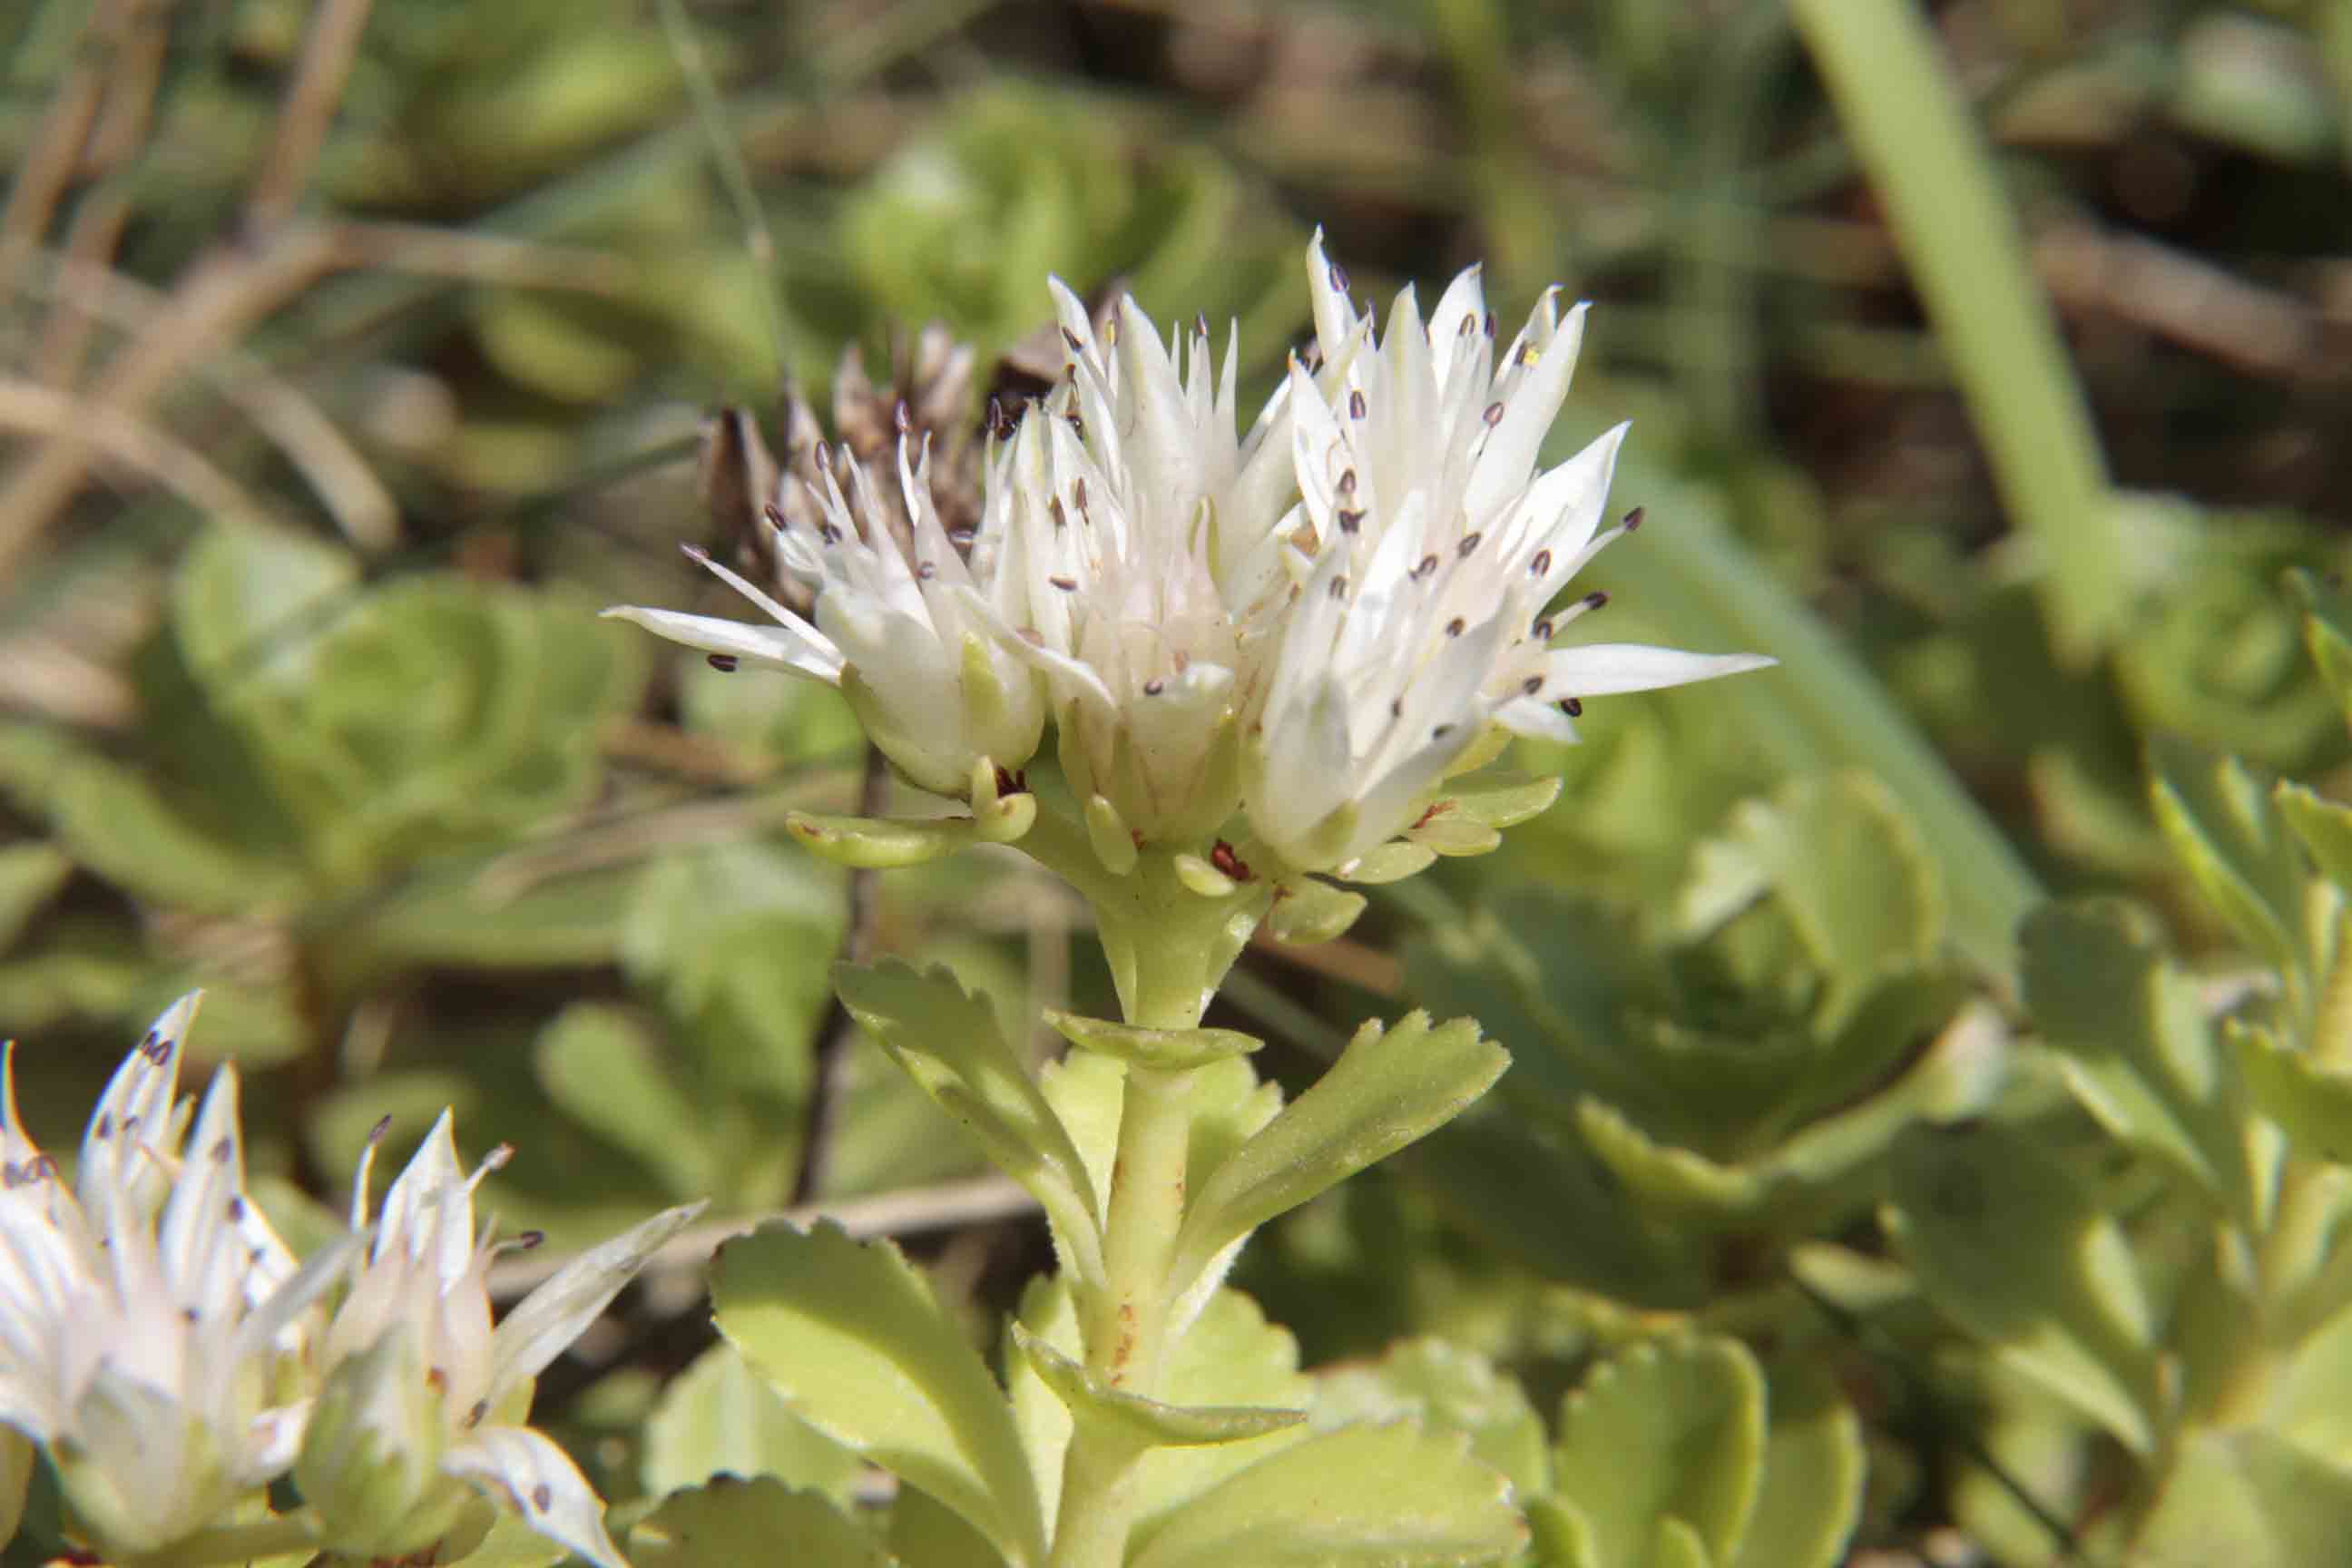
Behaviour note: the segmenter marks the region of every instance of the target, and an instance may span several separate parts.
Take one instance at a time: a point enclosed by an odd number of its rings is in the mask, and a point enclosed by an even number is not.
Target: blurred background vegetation
[[[207,989],[194,1047],[246,1065],[254,1143],[289,1221],[330,1204],[379,1117],[410,1140],[446,1102],[472,1142],[517,1142],[494,1205],[561,1248],[688,1195],[737,1215],[880,1194],[982,1323],[1041,1256],[1033,1226],[992,1218],[975,1153],[870,1049],[843,1051],[824,971],[844,942],[950,959],[1004,1005],[1107,1007],[1108,985],[1069,899],[1008,855],[854,885],[782,837],[787,809],[851,809],[870,767],[835,695],[780,678],[725,674],[593,616],[615,600],[719,608],[676,542],[740,547],[701,459],[710,409],[742,406],[781,443],[788,387],[825,411],[846,344],[887,384],[922,322],[943,321],[992,366],[1048,319],[1044,277],[1132,289],[1159,318],[1239,321],[1244,388],[1268,389],[1307,322],[1299,257],[1315,225],[1371,299],[1478,261],[1507,321],[1554,279],[1598,305],[1559,447],[1632,416],[1616,499],[1651,521],[1595,569],[1621,635],[1781,656],[1778,675],[1593,706],[1586,744],[1517,758],[1569,784],[1509,852],[1387,888],[1345,942],[1247,956],[1223,1020],[1269,1036],[1273,1070],[1304,1083],[1358,1017],[1425,1004],[1475,1014],[1519,1057],[1494,1112],[1414,1161],[1356,1183],[1258,1244],[1239,1276],[1319,1363],[1432,1332],[1520,1369],[1544,1408],[1626,1314],[1721,1312],[1868,1216],[1896,1131],[1984,1110],[1983,1041],[1949,1023],[2016,998],[2015,921],[2044,892],[2121,890],[2156,903],[2192,953],[2224,942],[2168,862],[2141,784],[2144,744],[2162,733],[2323,784],[2351,761],[2342,712],[2307,664],[2286,571],[2339,572],[2352,514],[2352,3],[2170,0],[1818,0],[1077,3],[553,0],[16,0],[0,26],[0,1013],[31,1123],[60,1140],[127,1038],[182,988]],[[1967,1416],[1841,1316],[1795,1344],[1873,1416],[1864,1543],[1931,1546],[1955,1516],[2030,1544],[2033,1521],[1966,1492]],[[669,1380],[709,1342],[689,1279],[656,1280],[543,1390],[613,1496],[691,1479],[696,1457],[637,1417],[718,1387]],[[824,1084],[824,1159],[803,1146]]]

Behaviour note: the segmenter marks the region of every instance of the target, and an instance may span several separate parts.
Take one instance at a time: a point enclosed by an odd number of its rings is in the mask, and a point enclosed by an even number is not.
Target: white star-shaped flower
[[[979,611],[1009,612],[1014,584],[998,583],[987,552],[975,550],[970,562],[940,521],[921,458],[901,440],[897,476],[910,528],[907,545],[896,538],[864,466],[843,455],[849,488],[845,494],[831,466],[819,464],[814,503],[770,508],[771,538],[781,569],[816,591],[812,622],[694,546],[687,552],[770,616],[769,626],[636,605],[604,612],[710,654],[724,668],[746,658],[841,688],[871,740],[910,782],[934,793],[961,797],[971,792],[974,766],[983,759],[1007,772],[1018,771],[1035,752],[1045,713],[1030,670],[991,634]]]
[[[579,1468],[551,1438],[523,1424],[531,1381],[590,1325],[656,1249],[701,1210],[699,1204],[667,1211],[575,1258],[493,1325],[486,1273],[499,1247],[487,1231],[477,1236],[472,1200],[475,1186],[509,1156],[502,1146],[468,1174],[460,1165],[446,1110],[389,1191],[370,1231],[367,1195],[375,1142],[362,1158],[352,1200],[352,1233],[368,1237],[323,1341],[325,1386],[295,1474],[335,1550],[377,1557],[404,1556],[432,1547],[455,1527],[473,1488],[515,1512],[533,1530],[604,1568],[626,1568],[603,1527],[603,1506]]]
[[[1518,733],[1573,741],[1572,718],[1587,697],[1682,684],[1766,667],[1773,659],[1622,644],[1555,645],[1554,638],[1599,595],[1554,606],[1580,566],[1632,526],[1601,527],[1622,426],[1554,468],[1538,472],[1536,457],[1564,400],[1580,342],[1584,306],[1561,318],[1549,290],[1496,363],[1494,327],[1475,268],[1458,275],[1424,323],[1412,288],[1398,296],[1383,335],[1355,306],[1318,237],[1307,254],[1321,368],[1290,370],[1295,466],[1306,523],[1304,551],[1291,558],[1297,595],[1284,618],[1249,755],[1248,816],[1255,833],[1294,868],[1342,868],[1399,831],[1491,721]]]
[[[1220,828],[1238,803],[1241,719],[1254,691],[1266,616],[1284,584],[1277,529],[1293,497],[1286,395],[1277,394],[1245,436],[1236,433],[1234,348],[1217,367],[1204,323],[1173,347],[1129,298],[1098,332],[1076,296],[1053,283],[1070,378],[991,454],[981,550],[1015,596],[1009,609],[984,608],[1010,648],[1033,661],[1049,680],[1065,771],[1080,798],[1105,797],[1128,827],[1150,840],[1197,839]]]
[[[0,1069],[0,1420],[46,1447],[76,1517],[110,1553],[156,1553],[222,1521],[236,1503],[285,1472],[308,1413],[298,1373],[319,1326],[313,1306],[343,1260],[339,1249],[301,1268],[247,1194],[236,1070],[221,1067],[198,1109],[175,1100],[184,1037],[200,999],[193,993],[166,1010],[118,1069],[92,1112],[70,1191],[20,1122],[9,1068]]]

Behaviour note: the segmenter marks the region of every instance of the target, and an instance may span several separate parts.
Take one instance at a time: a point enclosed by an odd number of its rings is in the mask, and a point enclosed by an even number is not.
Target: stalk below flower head
[[[323,1335],[324,1386],[294,1474],[331,1546],[347,1554],[402,1558],[436,1546],[459,1528],[477,1489],[517,1514],[534,1531],[604,1568],[626,1568],[604,1531],[601,1501],[575,1465],[551,1439],[524,1424],[532,1380],[593,1321],[649,1257],[704,1207],[698,1204],[667,1211],[574,1258],[493,1326],[487,1268],[501,1247],[488,1226],[477,1233],[472,1199],[477,1185],[511,1152],[502,1145],[469,1173],[461,1165],[446,1110],[391,1189],[369,1230],[369,1179],[381,1125],[362,1158],[352,1193],[352,1234],[367,1237],[352,1268],[352,1285]]]
[[[1236,431],[1237,344],[1216,365],[1204,321],[1171,345],[1129,297],[1097,331],[1077,298],[1056,279],[1052,284],[1070,378],[991,455],[981,543],[1013,601],[1009,609],[970,600],[1012,647],[1043,671],[1052,694],[1063,767],[1079,798],[1105,797],[1128,828],[1148,839],[1193,839],[1217,831],[1239,804],[1241,716],[1252,699],[1269,614],[1283,581],[1276,529],[1292,498],[1286,395],[1279,390],[1245,436]]]
[[[766,511],[779,566],[816,591],[813,624],[740,575],[690,545],[687,552],[766,613],[775,624],[761,626],[643,606],[621,606],[605,612],[712,655],[725,668],[747,658],[841,688],[874,742],[910,782],[935,794],[965,796],[980,763],[1013,773],[1034,753],[1045,715],[1034,676],[990,634],[976,608],[1009,609],[1014,584],[999,581],[982,551],[970,560],[941,523],[920,455],[900,441],[897,477],[909,524],[910,550],[896,540],[865,466],[844,454],[846,493],[829,465],[818,464],[818,484]]]
[[[200,1000],[194,993],[164,1011],[116,1072],[92,1111],[70,1191],[20,1122],[10,1063],[0,1072],[0,1420],[47,1448],[72,1512],[110,1554],[156,1553],[218,1522],[241,1500],[286,1471],[307,1416],[306,1368],[319,1326],[315,1304],[342,1260],[337,1249],[302,1268],[246,1193],[236,1072],[218,1068],[199,1109],[175,1100],[185,1036]]]
[[[1491,721],[1517,733],[1572,742],[1583,698],[1683,684],[1772,665],[1759,655],[1702,655],[1635,644],[1554,645],[1555,637],[1601,596],[1551,608],[1581,566],[1633,524],[1601,529],[1622,425],[1551,470],[1537,471],[1538,453],[1564,400],[1580,343],[1585,307],[1559,315],[1557,289],[1548,290],[1499,361],[1477,268],[1458,275],[1424,323],[1411,287],[1398,295],[1384,335],[1349,298],[1344,274],[1326,258],[1318,232],[1307,258],[1321,370],[1290,369],[1296,471],[1308,531],[1250,753],[1248,816],[1256,836],[1296,868],[1340,870],[1402,829]]]

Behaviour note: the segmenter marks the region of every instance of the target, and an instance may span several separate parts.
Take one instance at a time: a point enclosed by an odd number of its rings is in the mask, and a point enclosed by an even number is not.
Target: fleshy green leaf
[[[990,1004],[966,991],[944,967],[918,971],[902,963],[889,961],[872,966],[837,965],[835,979],[845,1007],[901,1068],[979,1142],[992,1162],[1038,1198],[1081,1279],[1100,1278],[1100,1224],[1095,1188],[1067,1130],[1004,1039]]]
[[[1695,1338],[1638,1343],[1596,1367],[1564,1403],[1554,1456],[1554,1490],[1580,1515],[1590,1532],[1589,1568],[1664,1568],[1684,1547],[1668,1546],[1661,1554],[1661,1525],[1676,1519],[1696,1535],[1702,1562],[1727,1563],[1737,1549],[1759,1491],[1765,1451],[1765,1386],[1762,1374],[1745,1348],[1731,1340]]]
[[[56,846],[35,841],[0,847],[0,950],[13,945],[35,912],[61,887],[73,869],[71,858]]]
[[[1426,1430],[1453,1430],[1468,1436],[1475,1457],[1504,1472],[1522,1497],[1549,1489],[1550,1461],[1543,1423],[1519,1384],[1477,1352],[1436,1339],[1423,1338],[1394,1344],[1376,1362],[1341,1365],[1318,1377],[1312,1418],[1318,1429],[1412,1417]]]
[[[2289,782],[2279,784],[2273,798],[2280,812],[2324,875],[2347,894],[2352,896],[2352,807],[2323,799],[2303,784]]]
[[[551,1100],[582,1123],[631,1153],[659,1176],[667,1191],[680,1196],[708,1193],[719,1187],[720,1173],[713,1168],[714,1147],[695,1133],[700,1118],[694,1106],[656,1062],[655,1043],[625,1011],[607,1005],[576,1003],[542,1029],[532,1054],[536,1076]]]
[[[707,1351],[663,1387],[658,1403],[646,1422],[640,1478],[648,1493],[657,1496],[700,1485],[720,1476],[774,1478],[796,1486],[812,1487],[843,1501],[859,1468],[856,1456],[810,1427],[745,1361],[732,1345],[723,1342]]]
[[[787,831],[810,851],[844,865],[868,869],[892,869],[923,864],[981,843],[1012,841],[1023,836],[1037,810],[1034,795],[1019,794],[1003,797],[990,807],[992,820],[985,825],[970,816],[935,818],[875,819],[794,813],[787,818]]]
[[[2222,1430],[2197,1429],[2189,1434],[2132,1553],[2132,1563],[2147,1568],[2297,1568],[2339,1561],[2352,1532],[2352,1470],[2258,1427]]]
[[[1325,1568],[1388,1568],[1391,1565],[1485,1563],[1515,1550],[1526,1540],[1526,1529],[1510,1503],[1510,1486],[1499,1473],[1471,1458],[1459,1436],[1426,1436],[1407,1422],[1383,1426],[1355,1426],[1307,1438],[1237,1473],[1139,1537],[1130,1554],[1131,1568],[1230,1568],[1235,1563]]]
[[[1943,938],[1944,902],[1936,866],[1910,819],[1882,784],[1865,775],[1843,773],[1796,781],[1764,801],[1748,801],[1732,812],[1724,838],[1702,846],[1695,858],[1696,879],[1684,893],[1675,924],[1685,939],[1706,935],[1768,889],[1832,988],[1822,1011],[1834,1028],[1885,970],[1927,963]]]
[[[2213,758],[2179,742],[2159,740],[2151,745],[2151,804],[2167,842],[2203,896],[2249,948],[2294,978],[2302,978],[2307,961],[2301,936],[2305,874],[2294,841],[2270,805],[2272,784],[2233,758]]]
[[[1045,1528],[1037,1494],[1004,1395],[923,1279],[887,1241],[858,1246],[836,1227],[823,1226],[809,1233],[772,1226],[725,1247],[713,1271],[714,1317],[721,1332],[811,1426],[925,1490],[960,1513],[1016,1565],[1042,1563]]]
[[[2307,1055],[2285,1045],[2268,1030],[2231,1021],[2224,1031],[2256,1109],[2279,1126],[2300,1150],[2341,1163],[2352,1163],[2352,1074],[2322,1067]]]
[[[624,1547],[635,1568],[727,1568],[774,1559],[778,1547],[788,1543],[794,1568],[888,1568],[890,1558],[876,1540],[821,1492],[793,1490],[774,1477],[762,1475],[748,1480],[724,1476],[704,1486],[675,1492],[629,1530]]]
[[[2310,572],[2293,573],[2290,578],[2305,608],[2304,636],[2324,680],[2348,721],[2352,722],[2352,600],[2340,589]]]
[[[1189,1406],[1302,1408],[1310,1401],[1311,1384],[1297,1370],[1297,1346],[1286,1331],[1268,1323],[1256,1303],[1235,1290],[1221,1289],[1211,1295],[1201,1312],[1174,1336],[1163,1359],[1160,1394]],[[1294,1423],[1272,1428],[1264,1436],[1207,1447],[1160,1447],[1139,1460],[1139,1524],[1181,1507],[1207,1488],[1307,1435],[1305,1426]],[[1018,1341],[1006,1345],[1007,1377],[1017,1419],[1049,1514],[1057,1507],[1064,1459],[1073,1426],[1068,1408],[1045,1380],[1036,1363]],[[1019,1321],[1030,1341],[1073,1358],[1080,1352],[1077,1321],[1064,1281],[1040,1278],[1024,1295]]]
[[[1889,1224],[1903,1255],[1938,1309],[1990,1348],[1997,1362],[2028,1377],[2098,1423],[2137,1453],[2155,1449],[2158,1405],[2151,1313],[2127,1238],[2072,1171],[2027,1137],[1986,1127],[1969,1136],[1924,1132],[1896,1148]]]
[[[1427,1015],[1417,1011],[1386,1030],[1376,1020],[1363,1025],[1336,1064],[1254,1137],[1214,1170],[1188,1209],[1174,1251],[1171,1285],[1181,1289],[1227,1247],[1264,1223],[1449,1121],[1488,1089],[1508,1065],[1507,1052],[1482,1037],[1475,1021],[1462,1018],[1433,1027]]]
[[[1087,1409],[1091,1421],[1124,1428],[1139,1447],[1202,1447],[1240,1442],[1265,1436],[1305,1422],[1306,1411],[1258,1406],[1200,1406],[1170,1405],[1129,1394],[1106,1384],[1085,1367],[1015,1322],[1011,1327],[1013,1341],[1037,1374],[1071,1410]]]
[[[1843,1561],[1863,1508],[1866,1463],[1861,1423],[1853,1408],[1838,1397],[1828,1378],[1783,1363],[1770,1369],[1771,1412],[1761,1489],[1739,1545],[1727,1568],[1833,1568]]]
[[[1050,1008],[1044,1014],[1046,1024],[1079,1048],[1112,1057],[1125,1062],[1162,1070],[1192,1070],[1220,1059],[1254,1053],[1264,1046],[1262,1040],[1239,1031],[1218,1028],[1161,1029],[1091,1017]]]
[[[2194,979],[2169,964],[2148,922],[2119,902],[2087,902],[2043,908],[2027,921],[2021,936],[2027,1005],[2044,1038],[2063,1053],[2063,1071],[2077,1100],[2116,1138],[2147,1148],[2189,1174],[2232,1216],[2252,1223],[2254,1179],[2243,1134],[2242,1095],[2233,1060],[2216,1047]]]

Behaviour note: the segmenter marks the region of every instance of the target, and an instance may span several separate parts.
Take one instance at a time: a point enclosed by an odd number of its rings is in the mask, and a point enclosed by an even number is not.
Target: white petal
[[[1540,360],[1513,386],[1500,416],[1479,455],[1465,503],[1472,527],[1481,526],[1490,514],[1527,485],[1540,447],[1564,401],[1580,344],[1587,307],[1580,303],[1543,347]]]
[[[537,1375],[586,1330],[655,1252],[700,1213],[706,1205],[698,1202],[667,1211],[580,1255],[524,1299],[499,1323],[492,1339],[493,1374],[487,1399],[493,1405],[521,1380]]]
[[[709,652],[749,658],[777,666],[832,685],[838,682],[842,659],[830,642],[814,631],[782,626],[772,627],[643,606],[615,606],[603,611],[603,616],[631,622],[670,640]]]
[[[482,1427],[444,1454],[442,1470],[477,1485],[510,1507],[532,1530],[603,1568],[628,1568],[605,1531],[603,1505],[577,1467],[556,1444],[534,1429],[513,1426]]]
[[[1706,655],[1653,646],[1631,644],[1594,644],[1551,651],[1544,659],[1547,690],[1560,696],[1599,696],[1673,687],[1755,670],[1778,664],[1776,658],[1750,654]]]
[[[166,1009],[118,1068],[96,1104],[83,1142],[76,1184],[85,1209],[97,1210],[96,1194],[139,1184],[144,1176],[162,1168],[152,1161],[170,1154],[171,1114],[186,1035],[201,1000],[201,993],[190,993]]]

